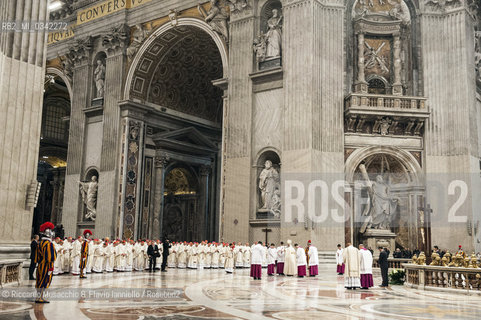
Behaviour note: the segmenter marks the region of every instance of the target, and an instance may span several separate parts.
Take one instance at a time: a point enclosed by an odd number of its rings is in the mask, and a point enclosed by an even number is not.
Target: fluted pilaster
[[[0,159],[0,183],[2,191],[0,195],[0,218],[3,222],[0,228],[0,242],[4,244],[15,243],[28,243],[30,235],[34,208],[26,209],[25,204],[27,192],[27,186],[36,179],[40,135],[45,67],[44,57],[46,48],[46,31],[30,32],[0,32],[0,149],[2,154]],[[21,1],[2,1],[0,5],[0,18],[1,22],[14,21],[45,21],[47,17],[47,0],[23,0]]]

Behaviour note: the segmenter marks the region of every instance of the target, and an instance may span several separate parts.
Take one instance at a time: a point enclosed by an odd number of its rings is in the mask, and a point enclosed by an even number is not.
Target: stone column
[[[426,153],[426,181],[442,181],[444,193],[429,193],[425,201],[430,204],[436,217],[432,222],[432,242],[442,247],[450,247],[454,242],[462,244],[467,253],[481,248],[473,234],[469,232],[470,226],[480,220],[479,211],[479,196],[481,188],[479,178],[479,124],[476,119],[477,112],[474,61],[474,21],[465,8],[446,3],[439,8],[426,3],[420,16],[422,60],[424,93],[431,115],[426,125],[425,135]],[[455,186],[455,181],[462,181],[466,184],[467,196],[455,213],[456,218],[448,217],[449,209],[454,207],[456,202],[462,198],[448,194],[448,185]],[[459,195],[460,187],[456,187],[456,194]]]
[[[164,201],[164,192],[165,170],[168,164],[170,159],[168,155],[164,153],[159,153],[155,158],[155,174],[154,205],[154,210],[153,217],[151,225],[150,233],[150,237],[153,239],[160,238],[162,235],[163,211]]]
[[[312,179],[322,179],[332,188],[331,182],[344,179],[344,117],[343,113],[344,85],[344,1],[334,0],[321,2],[314,0],[287,0],[283,2],[284,20],[283,35],[284,100],[282,170],[283,179],[303,179],[306,183]],[[290,221],[286,221],[286,208],[282,207],[281,217],[281,239],[291,238],[298,243],[305,243],[309,240],[322,244],[319,250],[328,250],[344,240],[344,220],[333,221],[331,213],[328,219],[321,223],[314,224],[307,218],[307,210],[296,216],[295,208]],[[328,209],[338,209],[338,215],[344,211],[330,199]],[[282,196],[289,191],[283,190]],[[307,209],[307,200],[304,207]]]
[[[84,110],[88,103],[89,92],[91,88],[91,79],[90,75],[91,69],[89,62],[92,46],[92,38],[86,37],[73,42],[69,49],[69,56],[74,61],[72,88],[72,96],[70,120],[69,139],[67,158],[67,168],[65,180],[64,202],[63,209],[63,222],[65,230],[65,234],[75,236],[77,232],[77,222],[82,220],[83,206],[79,189],[79,181],[83,180],[82,174],[83,166],[83,152],[86,120]]]
[[[211,166],[204,165],[200,167],[199,174],[200,174],[199,185],[199,208],[198,213],[203,218],[198,220],[202,223],[198,226],[198,230],[200,230],[200,236],[202,240],[206,239],[210,234],[209,211],[209,182],[211,170]]]
[[[394,72],[393,93],[393,95],[402,95],[403,91],[402,92],[401,73],[401,46],[400,35],[401,34],[398,33],[394,34],[393,47]]]
[[[30,252],[29,246],[33,214],[33,208],[26,208],[27,186],[36,181],[42,112],[45,68],[46,31],[28,32],[1,31],[0,36],[0,149],[1,153],[0,164],[0,219],[2,223],[0,229],[0,260],[7,259],[26,258]],[[48,0],[1,1],[0,8],[0,21],[4,22],[13,21],[27,21],[32,22],[48,20],[47,9]]]
[[[59,183],[60,185],[59,176],[59,171],[55,169],[53,171],[53,181],[50,182],[53,188],[52,197],[52,204],[51,217],[51,221],[55,226],[57,223],[57,217],[58,209],[57,211],[58,206],[59,196]]]
[[[362,93],[367,93],[368,91],[368,85],[365,79],[365,74],[364,45],[365,47],[364,40],[364,33],[360,31],[357,35],[358,55],[358,66],[357,64],[358,70],[357,80],[355,83],[355,92]]]
[[[118,211],[118,200],[119,170],[118,166],[120,157],[119,150],[120,109],[118,103],[122,98],[122,91],[126,60],[126,44],[128,33],[128,28],[124,25],[120,25],[115,27],[107,34],[103,36],[102,43],[107,55],[106,62],[105,89],[103,111],[103,121],[102,150],[100,164],[97,210],[98,213],[96,221],[96,237],[114,236],[115,232],[115,217]]]
[[[244,242],[248,241],[249,220],[250,184],[252,117],[252,85],[248,75],[253,72],[254,62],[252,45],[255,33],[255,21],[252,7],[246,7],[230,16],[229,63],[229,72],[228,103],[224,103],[224,110],[227,114],[224,120],[225,127],[224,131],[225,139],[224,152],[225,156],[223,166],[224,171],[222,210],[225,214],[221,231],[220,240],[231,241],[235,240]],[[237,220],[237,225],[233,222]]]

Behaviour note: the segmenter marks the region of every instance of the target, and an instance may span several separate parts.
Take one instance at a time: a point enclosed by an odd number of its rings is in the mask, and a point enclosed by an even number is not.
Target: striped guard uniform
[[[52,280],[54,265],[57,256],[56,251],[52,242],[49,238],[44,237],[40,242],[37,248],[35,260],[37,264],[36,283],[35,288],[48,288]]]

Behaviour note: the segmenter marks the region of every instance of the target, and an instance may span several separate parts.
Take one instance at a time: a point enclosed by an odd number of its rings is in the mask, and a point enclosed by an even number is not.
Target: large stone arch
[[[228,75],[228,55],[227,46],[220,36],[220,35],[213,31],[211,27],[201,19],[186,17],[177,19],[177,25],[175,26],[168,22],[159,27],[145,40],[132,61],[126,79],[124,87],[124,100],[128,100],[131,99],[131,93],[135,84],[136,78],[136,73],[144,67],[148,65],[142,65],[141,63],[145,53],[158,38],[168,33],[168,31],[177,29],[180,27],[192,27],[199,28],[210,36],[216,45],[221,57],[223,70],[223,76],[225,79]],[[156,67],[152,65],[147,67]],[[163,48],[159,48],[161,51]]]
[[[424,181],[422,169],[415,157],[407,151],[396,147],[386,146],[372,146],[357,149],[349,156],[345,163],[345,177],[347,182],[353,182],[356,170],[363,160],[371,156],[378,154],[386,154],[395,158],[405,165],[410,178],[410,182],[415,185],[419,185]]]
[[[62,79],[62,80],[66,85],[68,90],[70,101],[72,101],[72,89],[70,81],[65,75],[62,71],[57,68],[53,67],[47,67],[46,70],[46,74],[51,74],[56,76]]]

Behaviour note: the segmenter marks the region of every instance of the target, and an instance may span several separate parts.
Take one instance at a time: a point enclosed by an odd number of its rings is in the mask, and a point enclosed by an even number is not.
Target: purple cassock
[[[306,276],[306,266],[304,265],[302,266],[298,266],[298,275],[299,277],[304,276]]]
[[[344,274],[345,269],[345,265],[344,263],[341,265],[337,265],[337,273]]]
[[[267,268],[267,271],[268,275],[272,275],[275,274],[275,264],[269,264]]]
[[[361,288],[365,288],[374,287],[373,278],[372,274],[361,274],[360,277]]]
[[[258,278],[260,279],[262,274],[262,268],[261,264],[251,264],[250,275],[251,277]]]
[[[318,275],[318,265],[312,265],[314,266],[309,266],[309,275],[312,276]]]
[[[283,274],[284,270],[284,262],[278,262],[277,265],[277,274]]]

